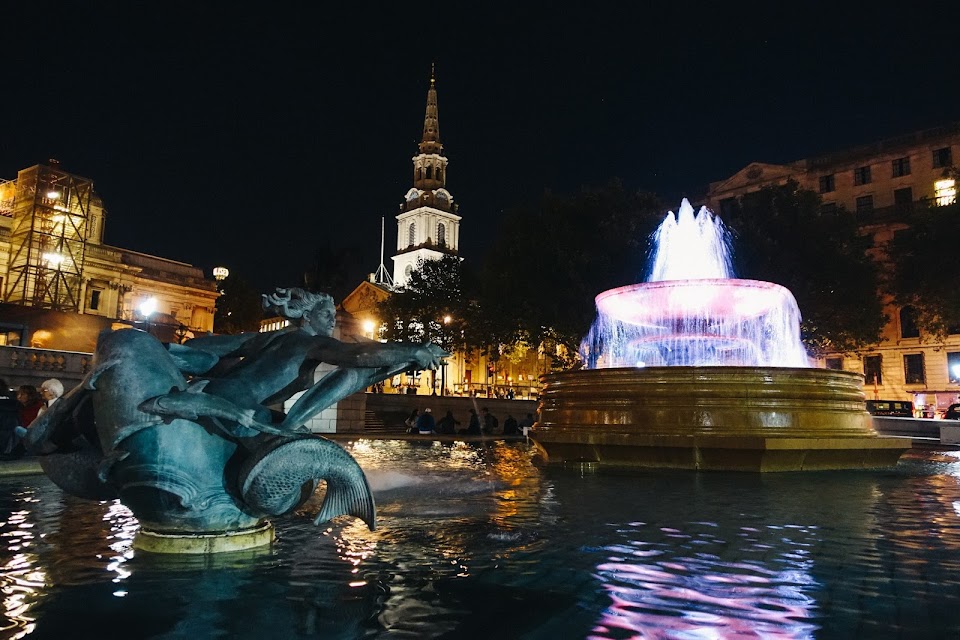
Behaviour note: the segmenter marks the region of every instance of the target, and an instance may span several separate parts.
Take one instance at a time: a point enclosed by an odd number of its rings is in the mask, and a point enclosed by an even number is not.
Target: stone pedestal
[[[267,522],[257,527],[243,530],[218,533],[192,534],[161,533],[142,529],[136,533],[133,545],[135,549],[157,553],[180,554],[209,554],[240,551],[272,544],[274,537],[274,526]]]

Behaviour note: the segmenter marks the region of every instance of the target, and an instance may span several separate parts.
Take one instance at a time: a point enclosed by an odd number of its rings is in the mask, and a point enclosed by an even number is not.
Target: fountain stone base
[[[142,528],[136,534],[133,545],[135,549],[156,553],[173,554],[208,554],[243,551],[271,544],[274,539],[274,528],[271,523],[266,522],[258,526],[247,529],[212,533],[189,533],[157,532]]]
[[[540,407],[540,419],[531,434],[549,464],[593,462],[602,467],[624,467],[757,472],[891,468],[911,445],[910,439],[880,437],[872,427],[871,418],[865,409],[861,375],[849,372],[808,368],[758,367],[652,367],[592,369],[545,375]]]

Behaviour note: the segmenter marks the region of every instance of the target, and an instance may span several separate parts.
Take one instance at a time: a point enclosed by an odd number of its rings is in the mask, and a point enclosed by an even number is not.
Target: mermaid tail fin
[[[372,531],[376,526],[376,507],[367,479],[359,465],[342,447],[331,441],[315,435],[302,435],[271,440],[255,451],[240,469],[239,482],[243,499],[250,508],[267,515],[282,515],[302,505],[312,494],[320,478],[327,482],[327,491],[320,510],[315,519],[317,525],[340,515],[350,515],[361,518]]]

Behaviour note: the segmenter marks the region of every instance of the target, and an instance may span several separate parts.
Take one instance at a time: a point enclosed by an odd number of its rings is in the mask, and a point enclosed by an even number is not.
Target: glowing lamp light
[[[49,265],[58,266],[64,262],[65,258],[64,256],[58,253],[54,252],[49,252],[42,254],[43,261]]]
[[[140,305],[139,310],[142,315],[147,318],[155,312],[157,307],[157,301],[155,297],[151,297],[144,300]]]
[[[225,280],[229,275],[229,270],[224,267],[215,267],[212,272],[215,279],[219,282]]]
[[[46,197],[51,200],[55,200],[59,199],[61,195],[59,191],[53,190],[51,190],[46,193]]]
[[[372,334],[375,328],[375,323],[371,320],[367,320],[363,322],[363,328],[366,333]]]
[[[449,324],[452,320],[452,319],[450,315],[445,315],[443,319],[444,324]]]

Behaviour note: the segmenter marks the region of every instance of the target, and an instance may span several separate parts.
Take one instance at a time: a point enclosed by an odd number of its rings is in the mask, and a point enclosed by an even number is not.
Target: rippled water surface
[[[91,503],[68,497],[41,476],[0,479],[0,586],[3,600],[2,637],[249,638],[883,638],[960,637],[960,452],[911,452],[894,471],[767,474],[648,472],[625,476],[536,467],[526,444],[473,445],[360,440],[347,446],[368,473],[379,507],[378,531],[369,533],[361,522],[347,519],[316,529],[303,514],[277,520],[277,543],[261,551],[201,558],[159,556],[131,549],[138,523],[120,503]]]

